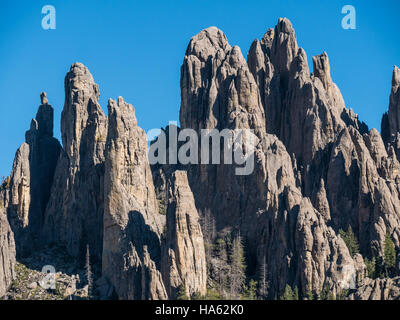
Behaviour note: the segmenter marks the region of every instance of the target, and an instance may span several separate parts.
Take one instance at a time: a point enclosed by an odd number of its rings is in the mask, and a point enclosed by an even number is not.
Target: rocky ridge
[[[115,296],[121,299],[173,299],[184,295],[188,297],[205,296],[210,289],[235,297],[244,292],[252,279],[263,279],[269,286],[255,288],[262,298],[280,299],[288,287],[297,288],[301,299],[332,297],[337,298],[349,295],[349,299],[398,299],[397,277],[400,272],[397,255],[400,249],[399,146],[400,70],[394,67],[388,112],[383,115],[381,132],[368,128],[346,104],[331,76],[327,52],[313,57],[313,72],[309,68],[305,51],[298,45],[294,29],[289,20],[284,17],[260,39],[253,41],[246,60],[239,47],[230,45],[224,33],[216,27],[205,29],[190,40],[181,69],[181,87],[180,130],[252,129],[255,168],[250,175],[237,175],[236,166],[220,164],[175,164],[149,165],[146,134],[139,126],[132,106],[119,97],[116,101],[109,99],[107,117],[99,105],[99,89],[87,67],[79,63],[73,64],[65,79],[65,102],[61,120],[62,146],[53,137],[53,112],[45,93],[41,95],[41,105],[23,144],[17,151],[11,175],[3,184],[0,194],[3,206],[0,223],[0,252],[5,262],[0,267],[0,296],[14,279],[15,252],[13,237],[14,233],[17,256],[29,254],[33,247],[52,244],[63,245],[81,268],[86,250],[90,248],[90,257],[98,267],[99,283],[105,298]],[[235,253],[235,246],[243,244],[246,272],[237,274],[242,283],[238,286],[233,284]],[[228,271],[228,287],[221,286],[220,270]],[[249,147],[245,140],[239,148],[246,151]],[[170,127],[164,130],[168,138]]]

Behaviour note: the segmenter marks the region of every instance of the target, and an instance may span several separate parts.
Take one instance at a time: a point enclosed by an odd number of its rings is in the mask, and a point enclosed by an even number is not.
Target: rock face
[[[16,261],[16,256],[14,238],[13,233],[10,228],[4,208],[0,206],[0,297],[2,297],[6,292],[11,283],[15,276],[14,269]]]
[[[34,245],[38,244],[40,235],[43,225],[46,206],[48,200],[50,196],[50,191],[53,180],[54,173],[61,147],[57,139],[53,138],[53,110],[52,106],[48,104],[46,93],[41,93],[41,102],[35,119],[32,119],[30,130],[26,131],[25,138],[26,142],[22,144],[16,153],[11,174],[9,179],[9,186],[5,192],[5,204],[10,223],[15,235],[18,255],[24,255],[30,253]]]
[[[102,251],[103,213],[104,202],[103,189],[104,167],[104,151],[107,132],[107,119],[98,102],[99,94],[99,89],[88,69],[80,63],[74,63],[65,77],[65,103],[61,118],[61,128],[63,148],[57,163],[51,194],[46,210],[44,228],[42,235],[44,243],[63,243],[70,254],[76,257],[83,257],[88,244],[94,261],[101,261]]]
[[[166,215],[166,243],[164,247],[163,275],[165,280],[166,289],[170,298],[176,298],[179,290],[183,285],[186,296],[190,297],[195,294],[199,294],[203,296],[206,294],[207,275],[205,251],[203,234],[199,222],[199,216],[194,201],[193,195],[189,186],[186,173],[185,171],[175,171],[168,183],[168,205]]]
[[[349,300],[400,300],[400,277],[391,278],[377,279],[373,280],[369,278],[365,278],[361,283],[360,286],[355,293],[353,293],[349,296]]]
[[[257,83],[266,116],[266,131],[277,135],[291,155],[296,159],[299,181],[303,195],[310,198],[314,207],[323,214],[336,231],[351,226],[359,238],[362,253],[367,256],[382,255],[382,242],[386,233],[391,234],[398,248],[398,189],[396,183],[397,171],[388,168],[397,166],[397,160],[392,152],[387,153],[379,133],[374,129],[368,132],[366,125],[360,122],[352,111],[346,108],[339,90],[331,79],[329,61],[326,53],[313,57],[313,73],[310,74],[304,49],[298,48],[293,27],[287,19],[280,19],[274,31],[269,30],[260,41],[254,40],[248,55],[249,67]],[[398,72],[395,67],[389,114],[387,118],[394,119],[397,102]],[[397,130],[395,120],[390,120],[390,136]]]
[[[395,148],[397,157],[399,156],[399,138],[398,134],[400,130],[400,74],[400,70],[396,65],[394,67],[392,78],[392,87],[390,96],[389,101],[389,108],[388,112],[383,115],[381,128],[382,134],[382,138],[385,144],[391,143]]]
[[[328,125],[323,128],[326,132],[307,137],[303,132],[311,132],[303,127],[304,119],[310,113],[304,104],[321,90],[327,106],[323,106],[325,114],[330,113],[340,118],[340,106],[333,110],[327,109],[335,101],[342,101],[335,86],[331,82],[325,54],[315,60],[321,79],[311,80],[304,51],[298,48],[292,27],[289,21],[285,19],[280,20],[274,31],[268,30],[261,44],[255,41],[249,54],[249,64],[244,60],[238,47],[231,47],[223,33],[214,27],[204,30],[192,38],[187,49],[181,72],[182,96],[180,118],[182,129],[252,129],[256,137],[255,148],[255,167],[253,173],[247,176],[237,176],[229,165],[191,166],[187,169],[197,208],[202,212],[211,211],[217,222],[217,231],[227,228],[238,229],[247,242],[247,252],[250,258],[258,262],[251,266],[250,272],[255,272],[263,261],[267,261],[270,286],[270,298],[277,298],[283,292],[285,285],[298,286],[305,296],[308,289],[318,293],[327,285],[335,293],[355,285],[357,275],[355,263],[351,257],[345,244],[327,224],[325,217],[329,215],[329,205],[324,190],[318,189],[317,199],[322,208],[320,213],[303,194],[301,176],[302,171],[297,167],[297,157],[292,160],[287,151],[298,152],[300,157],[317,153],[319,145],[327,144],[334,134],[333,128],[340,125],[331,120],[331,130]],[[303,92],[293,93],[294,104],[285,105],[286,109],[279,112],[279,105],[284,99],[285,90],[296,90],[300,86],[304,86]],[[276,134],[292,144],[285,146],[278,138],[266,131]],[[292,118],[290,129],[281,120]],[[316,93],[310,92],[313,81],[317,82]],[[316,120],[308,119],[310,128],[316,125]],[[327,96],[322,80],[332,93]],[[269,101],[265,107],[263,101]],[[303,137],[307,141],[299,141]]]
[[[120,299],[166,299],[167,295],[160,270],[161,254],[161,236],[165,222],[164,217],[159,214],[150,168],[147,158],[147,139],[144,131],[138,127],[133,107],[127,103],[120,97],[117,102],[110,99],[108,106],[109,123],[107,139],[104,188],[105,202],[103,251],[103,274],[111,283]]]
[[[263,298],[279,299],[288,285],[299,290],[300,298],[323,298],[327,291],[335,298],[350,290],[349,299],[399,299],[399,261],[390,260],[400,249],[400,69],[394,67],[388,113],[383,114],[381,135],[376,129],[369,129],[346,104],[332,77],[327,52],[313,57],[313,69],[311,74],[305,51],[298,45],[294,29],[289,20],[284,17],[259,40],[254,40],[245,61],[239,47],[230,45],[224,33],[216,27],[205,29],[190,40],[181,69],[181,91],[180,128],[169,125],[151,146],[161,143],[163,135],[168,149],[174,135],[193,129],[202,140],[204,131],[235,133],[242,130],[244,140],[226,150],[243,153],[240,158],[251,167],[244,173],[243,163],[226,164],[225,144],[234,138],[219,139],[217,163],[202,158],[204,151],[211,151],[214,139],[205,144],[206,148],[190,149],[205,162],[198,164],[197,159],[149,165],[146,134],[138,125],[134,108],[120,97],[115,101],[109,100],[107,118],[99,105],[99,89],[88,69],[80,63],[73,64],[65,78],[65,102],[61,120],[62,148],[53,135],[53,112],[45,93],[41,93],[41,104],[24,142],[16,152],[11,176],[2,183],[0,191],[0,295],[4,294],[14,276],[15,255],[24,256],[37,246],[55,244],[63,246],[79,262],[89,245],[92,263],[101,267],[101,277],[97,282],[101,295],[123,299],[174,299],[183,294],[189,297],[205,295],[209,286],[215,286],[217,273],[235,273],[240,282],[262,276],[268,287],[262,294]],[[220,294],[237,290],[231,297],[240,297],[245,289],[230,282],[228,289],[220,284]],[[385,274],[383,279],[367,278],[368,274]],[[179,139],[177,149],[186,146],[187,141]],[[234,264],[244,260],[248,268]],[[166,159],[175,156],[166,151]]]

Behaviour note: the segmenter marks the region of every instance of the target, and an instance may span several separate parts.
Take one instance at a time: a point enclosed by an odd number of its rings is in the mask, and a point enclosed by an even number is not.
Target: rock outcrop
[[[16,153],[11,174],[9,180],[9,185],[5,193],[5,205],[10,223],[15,236],[17,248],[17,254],[22,255],[29,254],[34,246],[39,244],[39,236],[43,227],[46,205],[50,196],[50,191],[57,162],[60,153],[61,147],[57,139],[53,138],[53,110],[52,106],[48,104],[46,93],[41,93],[41,104],[36,114],[36,118],[32,119],[30,128],[25,135],[25,141],[19,148]]]
[[[94,261],[101,262],[102,252],[102,244],[104,200],[103,192],[104,166],[104,151],[107,132],[107,119],[98,102],[99,94],[99,89],[87,67],[79,63],[74,63],[65,77],[65,103],[61,118],[61,133],[63,145],[63,149],[58,160],[51,192],[51,196],[47,205],[42,235],[44,243],[61,243],[65,245],[69,253],[73,256],[83,258],[88,244]]]
[[[16,261],[16,255],[14,237],[8,222],[5,210],[4,211],[3,202],[0,205],[0,269],[0,297],[2,297],[6,292],[11,283],[15,276],[14,268]]]
[[[193,195],[189,186],[186,173],[185,171],[175,171],[168,182],[168,203],[166,215],[166,236],[163,257],[162,269],[165,282],[166,289],[170,298],[176,298],[179,291],[182,293],[182,287],[187,297],[191,297],[196,294],[203,296],[206,294],[207,274],[204,240],[199,220],[199,216],[194,201]]]
[[[249,67],[258,85],[266,117],[266,127],[268,132],[276,134],[296,161],[299,181],[303,195],[309,197],[317,210],[324,214],[327,223],[331,223],[336,232],[341,228],[346,230],[350,225],[359,238],[362,252],[367,256],[382,255],[382,244],[386,233],[391,234],[398,248],[398,193],[396,184],[397,174],[395,170],[388,169],[388,165],[397,167],[397,161],[392,153],[388,155],[379,134],[373,128],[369,133],[366,125],[359,121],[356,115],[347,108],[338,88],[331,78],[329,60],[326,53],[313,57],[313,73],[310,74],[306,55],[303,49],[298,47],[293,27],[288,19],[280,19],[274,31],[269,30],[261,40],[254,40],[248,55]],[[396,69],[395,68],[389,118],[394,118],[397,93]],[[390,132],[397,130],[396,124],[391,121]]]
[[[386,278],[380,279],[380,278],[373,280],[369,278],[365,278],[360,284],[357,290],[349,296],[349,300],[400,300],[400,277],[396,277],[394,278]]]
[[[394,66],[392,78],[392,85],[391,92],[389,100],[389,110],[383,115],[382,120],[381,126],[382,138],[385,144],[385,145],[389,144],[393,145],[396,151],[397,158],[400,154],[399,152],[400,146],[399,136],[400,126],[400,69],[396,66]]]
[[[102,272],[103,276],[110,281],[120,299],[168,299],[161,273],[161,237],[165,223],[165,217],[159,214],[150,167],[147,158],[147,141],[145,132],[138,126],[133,107],[119,97],[117,101],[109,100],[108,109],[109,121],[107,139],[104,187],[105,203]]]
[[[146,134],[138,125],[134,108],[120,97],[108,102],[108,118],[99,105],[99,89],[88,69],[80,63],[74,63],[65,77],[65,102],[61,120],[62,148],[53,135],[53,112],[45,93],[41,93],[41,104],[25,140],[16,153],[11,174],[2,184],[0,191],[0,296],[4,294],[14,277],[15,256],[30,253],[35,246],[54,244],[62,246],[80,263],[89,245],[92,262],[101,277],[97,282],[100,296],[124,299],[174,299],[184,294],[189,297],[204,296],[210,286],[224,297],[244,297],[246,280],[262,277],[265,285],[256,291],[264,298],[279,299],[288,286],[298,289],[300,298],[342,297],[350,291],[349,299],[400,299],[399,265],[394,257],[400,248],[400,69],[394,67],[388,112],[382,118],[382,135],[375,129],[369,129],[346,104],[332,77],[327,52],[313,57],[313,69],[311,74],[305,51],[298,45],[293,25],[284,17],[259,40],[254,41],[245,60],[239,47],[230,45],[224,33],[216,27],[206,28],[190,40],[181,69],[181,89],[180,128],[169,125],[151,145],[176,146],[177,156],[164,149],[166,163],[150,164]],[[193,147],[186,129],[195,132],[199,143]],[[383,276],[387,278],[369,279],[366,274]],[[183,133],[185,139],[173,140]],[[231,155],[234,163],[225,163]],[[218,274],[226,273],[223,280]]]
[[[217,222],[217,231],[228,228],[239,229],[247,244],[246,250],[250,261],[259,261],[248,268],[250,272],[256,272],[263,261],[267,262],[271,298],[279,297],[286,285],[298,286],[304,295],[309,290],[319,293],[324,286],[329,286],[335,294],[354,286],[357,276],[355,263],[344,243],[332,228],[328,227],[324,217],[329,215],[329,206],[323,191],[318,190],[319,203],[323,203],[326,212],[320,213],[303,195],[297,172],[302,173],[295,160],[289,156],[286,148],[300,157],[317,153],[319,145],[327,144],[333,138],[337,124],[332,120],[330,126],[324,127],[325,132],[314,133],[303,126],[304,118],[308,116],[305,101],[316,100],[319,93],[326,102],[323,112],[341,120],[340,124],[344,129],[345,125],[340,118],[341,108],[327,109],[336,100],[342,101],[336,95],[335,86],[330,81],[326,55],[321,56],[315,63],[321,69],[318,75],[324,79],[311,80],[304,51],[298,47],[290,21],[281,19],[274,31],[268,31],[261,44],[256,42],[249,53],[249,65],[243,58],[238,47],[231,47],[223,33],[214,27],[204,30],[192,38],[187,49],[181,72],[182,98],[180,116],[181,128],[204,129],[252,129],[255,136],[254,151],[254,171],[248,176],[237,176],[230,165],[192,165],[187,169],[197,208],[202,212],[210,211]],[[285,100],[285,90],[292,90],[294,105],[289,104],[278,116],[279,102]],[[267,131],[282,137],[282,141],[291,142],[285,147],[278,138]],[[288,118],[292,120],[290,129],[282,120]],[[332,96],[327,96],[322,80],[330,90]],[[317,123],[310,118],[308,122],[311,129]],[[314,92],[309,90],[315,80],[317,84]],[[276,128],[272,119],[278,119]],[[262,103],[269,100],[267,107]],[[262,87],[266,90],[259,95]]]

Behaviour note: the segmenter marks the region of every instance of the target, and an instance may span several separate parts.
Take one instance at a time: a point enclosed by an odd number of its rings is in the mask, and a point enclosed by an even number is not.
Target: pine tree
[[[200,292],[197,292],[193,294],[191,298],[191,300],[203,300],[205,297],[200,294]]]
[[[297,286],[296,286],[293,292],[293,300],[299,300],[299,291]]]
[[[259,284],[260,282],[259,291],[259,295],[264,299],[266,299],[268,295],[268,287],[269,285],[267,277],[267,268],[266,259],[264,256],[264,260],[261,266],[260,271]]]
[[[306,299],[309,300],[314,300],[314,296],[310,285],[309,284],[306,294]]]
[[[384,255],[384,263],[386,276],[390,276],[393,271],[395,267],[396,257],[395,247],[390,235],[388,233],[385,238]]]
[[[294,300],[294,294],[292,288],[287,284],[285,288],[284,292],[280,298],[280,300]]]
[[[320,293],[320,300],[335,300],[335,297],[328,283],[325,283],[324,287],[323,285],[323,288]]]
[[[369,278],[374,279],[376,278],[376,262],[375,258],[372,258],[372,260],[369,260],[367,257],[365,260],[365,264],[367,269],[368,275]]]
[[[256,300],[257,296],[257,281],[253,280],[250,280],[248,288],[246,288],[246,293],[244,297],[245,299],[250,300]]]
[[[186,288],[185,284],[181,284],[178,288],[177,293],[177,300],[189,300],[189,299],[186,293]]]
[[[347,232],[346,232],[341,229],[340,228],[339,233],[341,237],[344,241],[348,249],[351,256],[352,257],[354,257],[358,252],[359,254],[359,245],[356,237],[352,230],[351,226],[349,226]]]
[[[241,292],[245,284],[245,271],[246,267],[245,263],[243,246],[240,234],[233,240],[231,251],[230,258],[231,265],[229,279],[230,289],[230,293],[231,299],[236,299],[240,296],[240,292]]]
[[[201,221],[202,223],[202,229],[205,242],[206,263],[207,261],[208,265],[211,259],[211,255],[213,250],[213,243],[215,239],[216,235],[216,224],[214,216],[211,214],[210,210],[207,209],[202,217]]]
[[[86,255],[86,259],[85,270],[87,282],[88,288],[88,297],[90,298],[92,295],[93,284],[93,280],[91,268],[90,261],[90,254],[89,245],[87,245]]]

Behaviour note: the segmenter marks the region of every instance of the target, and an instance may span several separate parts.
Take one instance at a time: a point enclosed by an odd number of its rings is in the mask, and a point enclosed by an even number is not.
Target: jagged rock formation
[[[137,124],[133,106],[128,104],[120,97],[117,102],[109,99],[108,110],[109,122],[107,139],[104,187],[105,203],[103,253],[103,274],[111,283],[120,299],[166,299],[167,295],[160,271],[161,253],[161,236],[165,222],[164,217],[159,214],[150,168],[147,159],[147,141],[145,133]]]
[[[289,153],[294,155],[300,178],[299,184],[305,196],[310,197],[314,205],[333,225],[335,229],[346,228],[350,225],[360,238],[361,251],[368,256],[382,254],[382,242],[386,233],[392,235],[398,248],[398,193],[396,184],[392,182],[397,179],[397,171],[388,169],[388,165],[396,167],[398,163],[392,152],[388,156],[378,133],[374,129],[368,132],[366,125],[358,121],[357,117],[352,111],[347,109],[337,86],[332,82],[328,57],[326,53],[313,58],[313,73],[310,74],[304,49],[298,48],[293,27],[287,19],[280,19],[274,31],[269,30],[261,41],[254,40],[248,55],[249,67],[257,82],[266,115],[266,123],[267,131],[276,134],[285,145]],[[391,106],[396,104],[396,74],[395,70],[391,100]]]
[[[1,207],[0,208],[0,298],[4,295],[11,283],[15,276],[14,268],[16,262],[15,257],[16,259],[15,245],[13,233],[9,225],[4,207]],[[3,200],[0,205],[2,206]]]
[[[16,153],[11,174],[9,180],[9,186],[4,192],[5,205],[10,223],[15,236],[18,255],[24,255],[30,253],[33,246],[38,244],[39,240],[39,236],[43,226],[45,209],[49,197],[55,169],[61,147],[57,139],[53,138],[53,110],[52,106],[48,104],[46,93],[41,93],[41,102],[35,119],[32,119],[30,129],[26,132],[25,137],[26,142],[22,144]]]
[[[366,278],[361,282],[359,287],[356,292],[352,293],[349,297],[349,300],[400,300],[400,277],[391,278],[377,279],[373,280],[369,278]]]
[[[179,289],[183,286],[186,296],[190,297],[195,294],[206,295],[206,290],[207,276],[204,240],[199,221],[199,216],[194,201],[193,195],[189,186],[186,173],[185,171],[175,171],[168,182],[168,205],[166,215],[166,238],[165,242],[162,267],[167,292],[170,298],[176,298]]]
[[[381,126],[382,138],[385,144],[386,145],[390,143],[394,146],[396,153],[397,157],[399,157],[400,141],[399,143],[400,120],[400,113],[399,115],[400,107],[400,69],[396,66],[394,66],[392,78],[392,87],[390,96],[389,101],[389,108],[388,112],[383,115],[382,120]]]
[[[102,242],[104,201],[103,192],[104,164],[104,152],[107,129],[107,119],[98,102],[99,94],[99,89],[87,67],[79,63],[74,63],[65,77],[65,103],[61,118],[61,128],[63,148],[57,163],[51,194],[46,210],[44,227],[42,235],[44,243],[63,243],[70,254],[76,257],[83,257],[88,244],[94,261],[101,261],[102,251]]]
[[[231,47],[221,31],[213,27],[201,32],[191,39],[184,59],[181,74],[182,99],[180,117],[182,128],[205,129],[253,129],[256,136],[254,172],[247,177],[236,176],[231,167],[222,165],[192,166],[188,169],[190,183],[198,207],[202,212],[211,211],[216,219],[218,231],[228,227],[238,228],[247,241],[247,250],[250,260],[267,261],[270,277],[270,296],[276,298],[281,294],[286,284],[297,285],[305,295],[308,289],[318,292],[328,284],[335,293],[354,285],[356,274],[355,264],[344,243],[331,228],[327,227],[324,215],[317,211],[308,200],[303,197],[290,157],[284,145],[274,136],[267,133],[270,110],[264,107],[255,79],[265,77],[259,70],[251,72],[238,47]],[[295,71],[291,66],[293,60],[302,73],[295,77],[310,81],[304,51],[298,49],[290,24],[287,20],[281,20],[274,32],[268,31],[263,43],[275,64],[265,66],[270,72],[274,67],[281,76],[275,84],[282,91],[281,85],[287,86]],[[299,141],[293,142],[293,147],[305,146],[307,153],[312,149],[315,138],[310,137],[308,145]],[[281,118],[293,117],[293,126],[302,121],[294,105],[292,114]],[[283,125],[271,131],[276,134],[290,129]],[[317,63],[328,71],[325,55]],[[327,82],[330,78],[323,73],[321,68],[320,76],[324,75],[326,84],[334,91],[335,87]],[[288,135],[288,140],[302,138],[305,134]],[[327,203],[321,198],[324,194],[320,191],[319,202]],[[261,63],[254,58],[252,67]],[[258,268],[256,262],[252,267],[254,272]],[[337,98],[323,96],[330,101]],[[299,94],[298,99],[309,99]],[[299,123],[298,130],[303,129]]]
[[[319,298],[326,289],[335,297],[352,288],[350,299],[397,299],[399,295],[398,278],[372,279],[365,277],[373,262],[384,264],[388,235],[398,253],[400,243],[400,69],[394,68],[388,112],[382,118],[382,135],[375,129],[369,130],[346,105],[338,88],[331,78],[329,59],[326,53],[313,57],[313,73],[309,68],[305,51],[298,46],[294,30],[289,20],[284,17],[259,40],[254,40],[245,61],[239,47],[230,45],[224,33],[215,27],[205,29],[190,40],[181,69],[181,91],[180,128],[170,126],[163,130],[168,147],[174,130],[194,129],[200,138],[203,129],[231,132],[245,129],[244,140],[233,150],[244,152],[242,158],[254,165],[247,174],[240,174],[243,164],[225,165],[223,145],[218,146],[220,163],[199,164],[195,161],[149,165],[145,132],[138,126],[133,107],[119,97],[117,101],[109,100],[107,118],[98,103],[99,89],[87,68],[79,63],[73,64],[65,79],[65,102],[61,122],[63,148],[53,137],[53,111],[44,92],[40,95],[42,103],[23,143],[16,154],[11,175],[1,186],[0,233],[0,296],[12,280],[15,255],[12,229],[15,234],[17,254],[24,255],[35,245],[55,243],[63,246],[76,258],[82,257],[88,244],[94,262],[101,267],[101,282],[108,297],[113,292],[120,299],[172,299],[183,292],[188,296],[206,294],[208,276],[212,285],[216,271],[229,270],[229,266],[218,266],[218,259],[204,248],[223,236],[244,239],[247,276],[258,277],[262,266],[269,290],[263,297],[278,299],[287,285],[298,288],[302,299],[312,294]],[[339,230],[354,230],[360,253],[347,246]],[[398,275],[400,271],[398,265],[390,267],[390,274]],[[212,219],[213,232],[209,232],[207,219]],[[178,141],[177,149],[186,144]],[[152,146],[163,140],[159,137]]]

